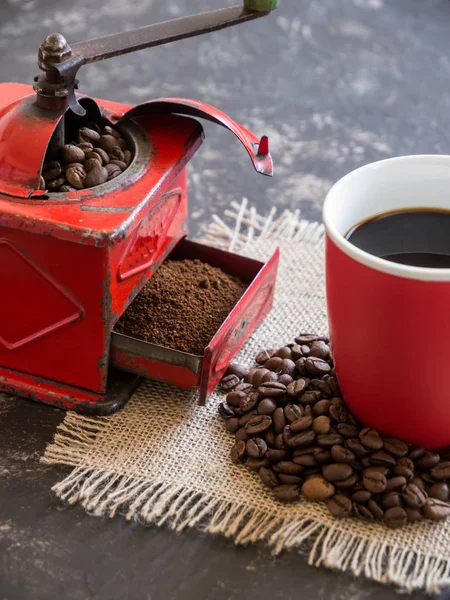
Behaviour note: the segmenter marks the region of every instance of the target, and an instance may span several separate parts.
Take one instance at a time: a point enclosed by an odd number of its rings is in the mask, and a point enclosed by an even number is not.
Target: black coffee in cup
[[[346,235],[346,239],[362,250],[380,258],[405,265],[440,269],[445,268],[450,268],[450,211],[435,209],[412,209],[400,211],[390,212],[374,216],[354,226]]]

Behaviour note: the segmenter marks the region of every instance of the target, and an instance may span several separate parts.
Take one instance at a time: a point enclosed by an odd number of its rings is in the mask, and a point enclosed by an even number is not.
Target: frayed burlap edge
[[[450,585],[450,559],[401,548],[392,543],[383,542],[343,531],[340,527],[322,523],[310,517],[292,518],[238,504],[178,485],[161,481],[154,481],[81,466],[89,454],[89,450],[107,423],[107,419],[85,417],[69,412],[63,423],[58,427],[54,440],[47,448],[42,461],[47,464],[65,464],[75,468],[66,478],[52,488],[59,499],[68,504],[80,503],[91,516],[112,517],[119,514],[130,520],[135,518],[148,525],[165,525],[179,533],[186,528],[197,527],[208,533],[220,534],[242,545],[257,542],[264,542],[275,555],[287,549],[308,550],[308,565],[323,566],[364,576],[378,582],[394,584],[408,591],[422,589],[430,594],[436,594],[445,586]],[[279,239],[297,241],[323,238],[323,226],[301,220],[299,211],[284,211],[277,219],[275,208],[265,217],[261,217],[244,199],[241,204],[233,203],[225,215],[236,227],[229,227],[225,221],[216,216],[201,241],[229,250],[244,253],[250,242]]]

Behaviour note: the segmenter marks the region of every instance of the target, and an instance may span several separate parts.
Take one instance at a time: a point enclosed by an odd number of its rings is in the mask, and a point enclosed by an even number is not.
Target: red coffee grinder
[[[133,107],[76,94],[78,70],[82,65],[213,31],[268,15],[279,0],[246,0],[243,5],[209,12],[71,45],[59,34],[50,34],[39,48],[39,65],[43,73],[35,78],[34,90],[25,84],[0,84],[0,390],[67,409],[72,409],[89,414],[107,414],[121,407],[131,396],[141,376],[187,388],[200,388],[200,400],[204,401],[223,375],[231,359],[268,312],[272,303],[279,253],[264,264],[186,240],[188,207],[186,165],[204,140],[203,128],[193,117],[203,118],[230,129],[245,147],[257,172],[272,176],[272,162],[266,137],[258,138],[217,109],[198,101],[169,98],[154,100]],[[249,286],[200,357],[144,342],[114,332],[115,323],[158,267],[169,255],[171,259],[198,258],[247,281]],[[94,188],[56,194],[39,188],[44,157],[58,156],[59,149],[70,140],[70,133],[88,121],[111,125],[118,129],[132,150],[133,161],[121,175]]]

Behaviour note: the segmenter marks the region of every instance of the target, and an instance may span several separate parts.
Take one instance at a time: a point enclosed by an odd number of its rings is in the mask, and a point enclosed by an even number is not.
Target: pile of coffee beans
[[[360,424],[349,412],[341,395],[327,338],[309,334],[299,334],[294,343],[280,348],[263,350],[256,357],[257,366],[249,370],[233,363],[220,384],[227,393],[226,400],[219,405],[219,412],[224,419],[226,428],[236,438],[230,454],[234,463],[242,462],[247,468],[258,473],[262,483],[271,489],[275,498],[282,502],[292,502],[302,497],[312,501],[326,501],[329,512],[336,518],[352,517],[366,521],[383,521],[388,527],[395,528],[426,518],[440,520],[450,516],[450,453],[448,449],[438,453],[412,446],[401,440],[382,436],[375,430]]]
[[[74,142],[64,145],[60,150],[59,160],[46,161],[43,166],[40,183],[40,189],[58,193],[59,192],[66,193],[97,186],[113,179],[122,173],[131,164],[132,154],[125,140],[118,131],[108,125],[102,128],[94,122],[90,122],[84,127],[79,128]]]

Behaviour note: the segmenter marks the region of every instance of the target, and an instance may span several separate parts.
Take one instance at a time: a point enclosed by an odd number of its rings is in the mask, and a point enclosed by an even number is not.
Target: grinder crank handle
[[[81,66],[117,56],[222,29],[267,15],[278,6],[279,0],[244,0],[243,5],[225,8],[167,21],[124,32],[77,43],[70,47],[61,34],[52,34],[45,39],[39,50],[39,66],[47,73],[47,83],[55,84],[55,78],[65,83],[68,103],[73,112],[84,117],[85,111],[78,102],[75,95],[76,75]]]
[[[193,100],[181,98],[164,98],[149,101],[134,107],[127,112],[117,123],[118,124],[132,118],[150,114],[177,114],[191,116],[204,119],[218,124],[231,131],[241,142],[246,149],[251,159],[255,169],[258,173],[269,176],[273,176],[273,162],[269,150],[269,143],[268,139],[265,135],[260,139],[243,126],[232,120],[228,115],[216,108],[205,103]]]

